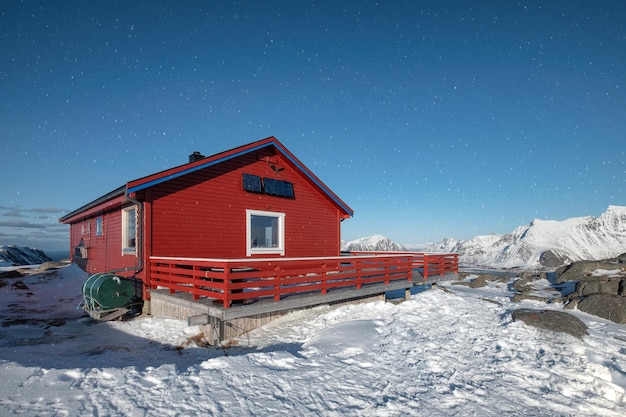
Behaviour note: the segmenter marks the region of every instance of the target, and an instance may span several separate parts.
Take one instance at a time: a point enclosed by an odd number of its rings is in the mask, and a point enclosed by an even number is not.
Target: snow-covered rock
[[[387,237],[380,235],[373,235],[371,236],[362,238],[346,242],[342,242],[342,251],[407,251],[403,246],[392,241]]]
[[[9,266],[32,265],[41,264],[48,261],[53,261],[43,251],[35,248],[20,247],[13,245],[4,245],[0,247],[0,266]]]

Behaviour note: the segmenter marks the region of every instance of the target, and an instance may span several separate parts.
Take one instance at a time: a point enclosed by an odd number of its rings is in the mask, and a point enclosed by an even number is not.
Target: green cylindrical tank
[[[89,310],[104,310],[120,308],[130,303],[134,296],[134,287],[132,281],[125,278],[117,276],[111,273],[100,273],[90,276],[83,285],[83,294],[85,302],[85,307]]]

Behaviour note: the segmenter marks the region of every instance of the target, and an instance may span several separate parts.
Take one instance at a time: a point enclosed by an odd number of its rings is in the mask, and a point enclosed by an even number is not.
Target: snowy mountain
[[[53,261],[42,251],[35,248],[20,247],[13,245],[4,245],[0,247],[0,266],[36,265],[48,261]]]
[[[441,242],[419,246],[419,250],[430,252],[458,252],[460,263],[481,266],[504,268],[526,268],[530,269],[553,268],[577,260],[595,260],[611,258],[626,252],[626,206],[609,206],[607,210],[597,218],[591,216],[571,218],[561,221],[542,220],[536,219],[528,225],[519,227],[509,234],[502,235],[496,234],[477,236],[468,240],[457,240],[449,238]]]
[[[392,241],[387,237],[380,235],[373,235],[371,236],[362,238],[346,242],[342,240],[341,250],[344,251],[407,251],[403,246]]]

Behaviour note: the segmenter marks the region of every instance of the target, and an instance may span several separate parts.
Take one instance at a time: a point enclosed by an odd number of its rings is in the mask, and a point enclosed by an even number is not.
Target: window
[[[136,209],[134,206],[122,210],[122,250],[123,254],[136,254],[136,232],[137,228]]]
[[[262,178],[256,175],[243,173],[242,176],[243,189],[248,192],[271,195],[272,196],[282,197],[294,199],[295,197],[293,185],[291,182],[270,178]]]
[[[102,217],[98,217],[97,219],[96,217],[96,236],[102,236],[103,234],[103,219]]]
[[[242,179],[243,177],[243,189],[250,192],[258,193],[262,193],[263,191],[262,187],[261,178],[258,176],[244,173]]]
[[[250,210],[246,210],[247,248],[247,256],[258,254],[274,254],[283,256],[285,251],[284,248],[285,213],[280,213]]]
[[[290,198],[294,198],[293,184],[290,182],[268,178],[264,178],[264,186],[266,194],[276,196]]]

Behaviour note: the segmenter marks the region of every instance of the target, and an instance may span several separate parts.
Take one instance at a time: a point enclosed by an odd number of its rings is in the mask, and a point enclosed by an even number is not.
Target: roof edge
[[[182,165],[159,172],[127,183],[127,193],[133,193],[148,188],[179,177],[255,151],[261,149],[272,146],[289,160],[308,178],[342,210],[351,218],[353,215],[353,210],[334,193],[279,141],[273,136],[222,152],[198,161]]]
[[[73,211],[59,218],[59,223],[64,223],[71,218],[76,216],[93,208],[103,203],[125,194],[126,190],[126,186],[124,185],[108,193]]]

